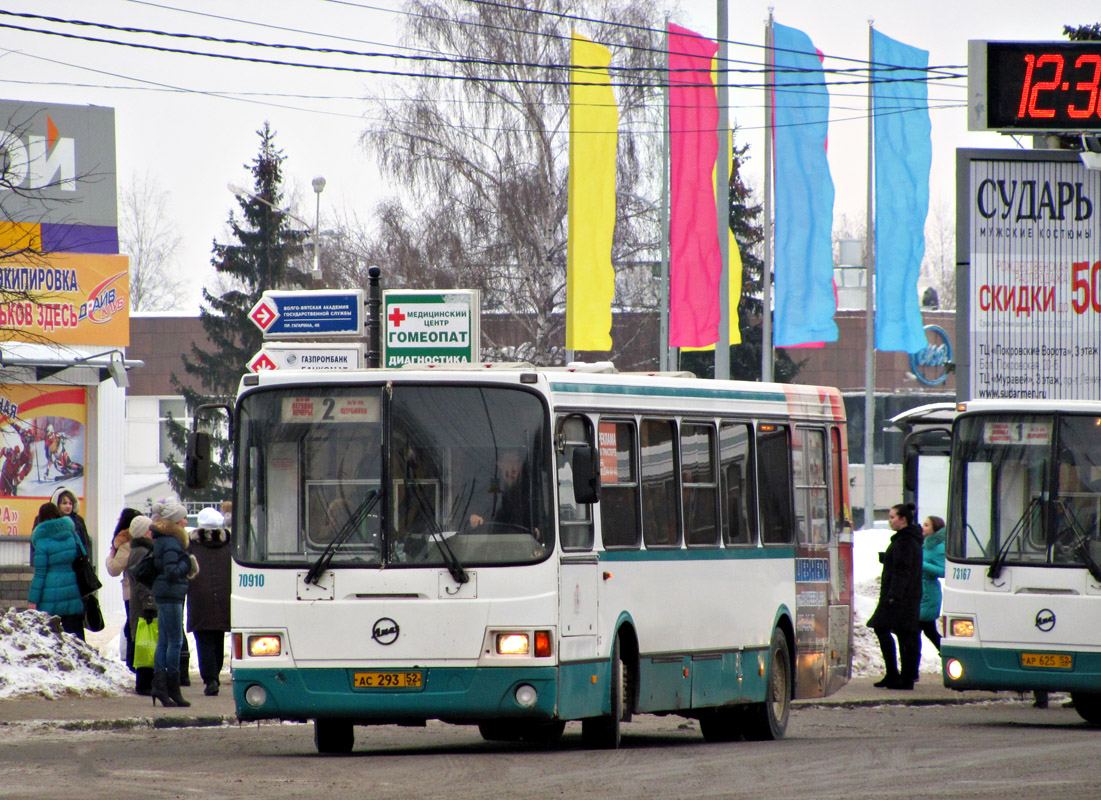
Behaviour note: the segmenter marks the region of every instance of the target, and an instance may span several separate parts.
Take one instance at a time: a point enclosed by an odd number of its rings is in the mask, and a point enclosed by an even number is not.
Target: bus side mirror
[[[211,437],[208,432],[198,431],[193,431],[188,434],[187,449],[185,460],[185,477],[187,488],[196,489],[203,489],[209,485],[211,476]]]
[[[578,445],[573,447],[571,462],[575,501],[579,504],[589,504],[599,502],[600,498],[600,473],[596,449],[589,445]]]

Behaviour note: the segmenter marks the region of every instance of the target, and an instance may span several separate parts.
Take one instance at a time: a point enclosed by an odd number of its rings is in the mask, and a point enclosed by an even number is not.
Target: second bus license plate
[[[1031,667],[1065,669],[1073,669],[1073,663],[1072,656],[1067,654],[1022,653],[1020,657],[1022,667]]]
[[[355,672],[353,676],[353,684],[355,688],[395,689],[412,688],[420,688],[423,684],[423,673],[419,671],[369,671],[367,672]]]

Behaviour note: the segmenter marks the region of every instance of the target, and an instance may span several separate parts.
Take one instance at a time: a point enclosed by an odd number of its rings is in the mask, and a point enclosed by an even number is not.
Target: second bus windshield
[[[949,557],[964,560],[992,561],[1001,553],[1005,563],[1037,565],[1086,565],[1090,559],[1101,562],[1101,420],[1097,416],[1003,414],[961,418],[952,460],[953,478],[947,549]]]

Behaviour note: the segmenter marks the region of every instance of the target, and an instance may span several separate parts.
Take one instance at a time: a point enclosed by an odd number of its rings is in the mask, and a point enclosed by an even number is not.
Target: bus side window
[[[591,445],[593,440],[590,422],[579,414],[559,419],[559,426],[561,447],[557,454],[559,520],[562,549],[568,551],[587,551],[592,549],[594,539],[592,505],[576,503],[574,490],[572,462],[574,447],[581,445]]]
[[[795,514],[800,544],[824,544],[828,542],[828,518],[825,461],[825,443],[824,432],[818,429],[796,428],[793,433],[792,448],[795,490]]]
[[[719,434],[723,540],[726,545],[752,545],[757,543],[757,508],[755,492],[756,484],[750,444],[750,426],[745,423],[724,423],[721,427]]]
[[[646,547],[677,547],[680,543],[678,488],[674,421],[650,419],[642,421],[640,440],[643,519],[643,537]]]
[[[718,499],[715,448],[715,431],[713,425],[682,423],[680,431],[682,491],[684,513],[685,539],[688,546],[717,546],[719,538],[717,503]]]
[[[840,532],[845,525],[844,480],[842,465],[841,432],[837,426],[832,426],[830,430],[830,455],[831,467],[829,479],[832,510],[835,531]]]
[[[599,504],[601,523],[601,538],[605,548],[638,548],[640,540],[640,490],[635,443],[636,433],[634,421],[600,420],[598,433],[599,439],[601,470],[601,500]]]
[[[757,458],[762,543],[767,544],[788,544],[793,541],[791,451],[789,430],[786,426],[761,423],[757,430]]]

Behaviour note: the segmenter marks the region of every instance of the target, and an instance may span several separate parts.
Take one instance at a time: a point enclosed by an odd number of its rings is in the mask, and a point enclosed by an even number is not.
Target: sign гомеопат
[[[347,290],[266,291],[250,312],[249,317],[264,334],[265,338],[299,338],[311,336],[350,336],[361,337],[363,333],[364,291],[358,290]]]
[[[406,364],[431,363],[469,363],[480,359],[480,293],[476,290],[435,291],[389,290],[383,292],[384,367],[399,367]]]

